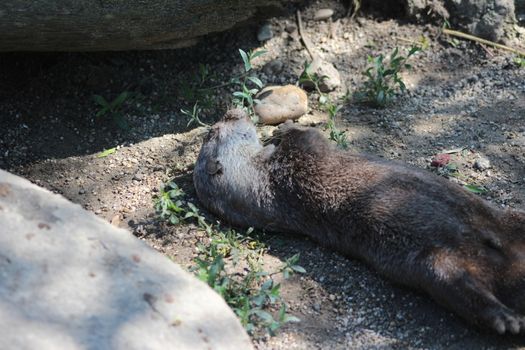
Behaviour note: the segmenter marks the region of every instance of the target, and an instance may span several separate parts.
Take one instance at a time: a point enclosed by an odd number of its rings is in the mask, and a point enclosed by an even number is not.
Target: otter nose
[[[226,121],[233,121],[245,119],[248,119],[248,115],[247,112],[242,109],[238,108],[234,109],[232,109],[227,111],[223,119]]]

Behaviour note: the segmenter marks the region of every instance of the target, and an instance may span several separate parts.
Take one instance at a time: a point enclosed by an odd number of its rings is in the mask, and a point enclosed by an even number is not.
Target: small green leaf
[[[286,314],[283,319],[282,322],[285,323],[291,322],[293,323],[297,323],[301,321],[300,319],[295,316],[288,314]]]
[[[271,288],[273,284],[273,280],[271,279],[267,279],[269,280],[265,281],[261,287],[261,291],[262,290],[264,291],[269,289]]]
[[[488,191],[485,187],[481,186],[466,184],[468,185],[464,185],[464,188],[473,193],[478,194],[484,194],[488,192]]]
[[[198,209],[193,203],[189,202],[187,202],[187,204],[191,211],[195,213],[198,213],[199,210]]]
[[[381,105],[384,104],[385,100],[385,94],[384,90],[380,90],[377,94],[376,100],[380,106]]]
[[[113,109],[119,106],[128,98],[129,94],[127,91],[124,91],[112,101],[111,106],[112,110]]]
[[[446,169],[453,172],[458,171],[458,165],[455,163],[450,163],[446,165]]]
[[[115,148],[112,148],[105,150],[97,155],[97,158],[102,158],[106,157],[111,154],[115,153],[117,149]]]
[[[292,264],[291,269],[298,273],[304,273],[302,274],[306,273],[306,271],[302,266],[298,265],[293,265]]]
[[[525,68],[525,57],[519,56],[518,56],[513,59],[513,62],[521,68]]]
[[[251,77],[246,77],[255,84],[256,84],[259,89],[263,87],[263,85],[262,81],[258,78],[254,76],[249,76]]]
[[[242,58],[244,65],[245,72],[246,72],[250,71],[252,67],[250,61],[246,52],[241,49],[239,49],[239,52]]]
[[[247,95],[244,92],[236,91],[234,93],[233,91],[233,96],[244,98],[246,98]]]
[[[104,107],[98,111],[95,116],[97,117],[97,118],[102,116],[106,114],[109,110],[109,107]]]
[[[408,54],[408,56],[411,56],[419,51],[422,51],[420,50],[422,49],[417,46],[412,46]]]
[[[252,53],[251,52],[250,59],[251,60],[252,60],[267,53],[267,51],[263,49],[259,50],[258,50]]]
[[[260,307],[264,304],[265,296],[262,294],[260,294],[256,296],[252,299],[252,301],[256,306]]]
[[[398,47],[395,47],[395,48],[391,55],[391,60],[393,60],[397,55],[399,51]]]
[[[273,316],[269,313],[265,311],[261,310],[255,310],[254,313],[260,318],[264,321],[269,323],[274,321]]]
[[[101,106],[105,107],[109,107],[109,103],[107,102],[105,98],[99,95],[93,95],[93,98],[95,102]]]

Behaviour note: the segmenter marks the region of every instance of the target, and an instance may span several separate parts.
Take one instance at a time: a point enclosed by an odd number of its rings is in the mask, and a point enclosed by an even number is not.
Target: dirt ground
[[[193,225],[171,226],[159,221],[153,209],[153,198],[161,183],[173,178],[194,198],[191,171],[202,140],[203,128],[187,127],[188,119],[180,112],[180,108],[191,108],[198,98],[204,108],[203,121],[210,123],[219,119],[231,102],[231,88],[200,89],[227,82],[242,69],[238,49],[265,48],[269,52],[254,62],[258,75],[265,84],[295,84],[308,55],[296,36],[294,12],[270,20],[274,35],[268,42],[258,43],[256,36],[260,23],[210,36],[193,48],[148,52],[18,54],[0,54],[0,167],[63,195],[116,225],[127,228],[157,250],[168,255],[184,267],[190,265],[199,236]],[[402,74],[409,90],[386,109],[376,109],[351,102],[345,104],[339,116],[338,126],[347,131],[351,151],[372,153],[388,159],[397,159],[432,171],[430,164],[434,154],[456,149],[451,155],[461,175],[450,180],[487,187],[488,191],[483,197],[503,207],[525,209],[525,70],[512,62],[513,55],[465,41],[450,43],[435,26],[410,23],[372,13],[363,13],[351,22],[342,3],[331,1],[319,1],[301,10],[306,30],[319,55],[337,67],[345,86],[331,94],[334,99],[357,89],[362,84],[367,55],[388,54],[395,46],[405,50],[423,35],[429,39],[430,47],[412,60],[413,69]],[[324,249],[303,237],[289,237],[273,234],[264,239],[270,249],[264,260],[268,266],[274,266],[287,257],[299,252],[306,275],[296,276],[284,283],[283,293],[292,313],[301,319],[300,323],[286,325],[276,336],[255,340],[256,348],[263,349],[500,349],[525,347],[525,337],[499,336],[473,328],[426,297],[383,280],[363,264]],[[93,94],[112,100],[124,91],[133,92],[119,110],[129,125],[128,129],[120,129],[108,114],[98,118]],[[335,9],[334,23],[313,20],[314,11],[326,7]],[[282,72],[265,74],[260,69],[274,59],[284,63]],[[310,93],[310,116],[314,121],[325,116],[315,108],[318,95]],[[199,63],[209,66],[210,80],[201,85],[199,81]],[[479,157],[488,158],[492,167],[480,171],[473,166]],[[96,158],[100,151],[118,147],[115,153],[103,158]]]

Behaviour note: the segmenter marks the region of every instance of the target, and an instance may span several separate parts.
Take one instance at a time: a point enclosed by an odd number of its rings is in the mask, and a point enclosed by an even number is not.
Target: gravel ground
[[[128,228],[138,237],[184,266],[188,266],[195,255],[195,246],[201,237],[192,225],[174,227],[158,221],[151,201],[161,183],[173,178],[194,198],[191,170],[201,143],[203,128],[189,127],[179,109],[191,107],[198,97],[203,107],[203,120],[210,123],[218,119],[231,102],[229,87],[204,92],[197,89],[226,82],[241,70],[237,49],[264,48],[269,52],[254,63],[264,84],[295,84],[308,55],[297,39],[295,18],[291,9],[290,14],[269,20],[274,36],[264,43],[257,42],[257,31],[261,23],[209,37],[195,47],[172,51],[104,53],[36,54],[0,54],[0,166],[63,195],[116,225]],[[484,186],[490,191],[483,196],[503,207],[525,208],[525,69],[518,68],[512,61],[513,56],[468,42],[451,45],[433,26],[409,23],[368,13],[349,21],[342,4],[332,1],[319,1],[302,10],[305,29],[320,56],[336,66],[345,86],[331,94],[334,99],[361,86],[367,55],[387,54],[396,46],[407,50],[407,40],[418,41],[422,34],[430,40],[430,47],[412,60],[413,70],[402,74],[409,91],[388,108],[381,110],[349,102],[341,110],[338,126],[347,131],[351,150],[403,161],[430,170],[431,158],[445,150],[461,149],[450,155],[462,176],[450,180]],[[524,337],[497,336],[471,327],[424,296],[399,287],[379,277],[364,265],[319,247],[303,237],[266,235],[265,242],[270,248],[264,262],[270,268],[295,253],[301,253],[301,263],[308,272],[284,282],[283,293],[292,313],[303,321],[285,326],[276,336],[254,340],[257,349],[504,349],[525,346]],[[93,100],[94,93],[111,100],[124,91],[134,93],[118,110],[130,126],[125,131],[117,127],[109,115],[95,117],[99,108]],[[315,10],[328,7],[335,10],[334,22],[313,21]],[[327,117],[315,108],[316,94],[310,92],[310,121]],[[201,86],[198,79],[199,63],[208,65],[211,79]],[[262,70],[263,65],[276,60],[283,63],[282,71]],[[95,157],[100,151],[117,146],[116,152],[104,158]],[[261,133],[272,132],[267,126]]]

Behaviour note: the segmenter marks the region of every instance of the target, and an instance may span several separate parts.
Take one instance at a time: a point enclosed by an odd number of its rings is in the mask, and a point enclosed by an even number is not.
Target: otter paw
[[[507,332],[514,334],[525,333],[525,318],[521,316],[509,309],[497,308],[489,311],[484,315],[489,325],[500,334],[503,334]]]

